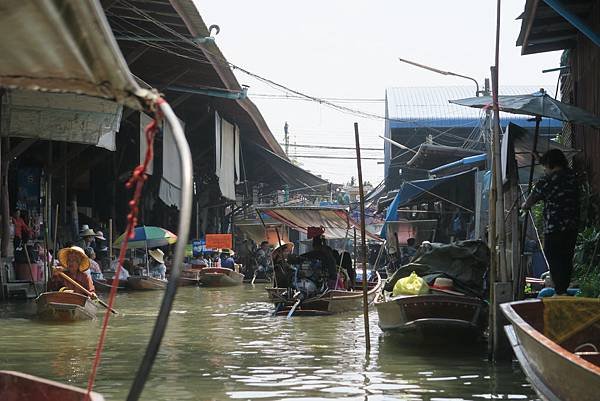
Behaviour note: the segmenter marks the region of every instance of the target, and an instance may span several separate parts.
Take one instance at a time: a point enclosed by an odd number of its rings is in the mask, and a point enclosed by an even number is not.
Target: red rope
[[[155,134],[158,132],[159,124],[162,120],[163,116],[158,106],[166,101],[160,97],[155,104],[156,109],[153,121],[148,124],[145,129],[146,142],[147,146],[144,161],[134,169],[132,175],[125,185],[127,189],[135,188],[133,198],[129,202],[130,211],[127,217],[127,225],[126,234],[121,244],[117,267],[112,282],[108,302],[108,308],[104,317],[101,331],[97,345],[92,367],[88,380],[87,393],[84,400],[87,401],[91,400],[91,392],[93,388],[106,337],[109,319],[111,314],[109,311],[113,308],[119,282],[119,276],[123,263],[129,239],[133,239],[135,235],[134,230],[138,220],[137,215],[139,210],[138,205],[141,197],[143,185],[147,178],[146,171],[148,165],[153,158],[153,146]]]

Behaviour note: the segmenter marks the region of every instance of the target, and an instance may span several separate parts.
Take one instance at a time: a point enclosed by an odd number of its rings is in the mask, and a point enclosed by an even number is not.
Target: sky
[[[436,74],[398,61],[400,57],[445,70],[476,78],[482,86],[494,62],[496,15],[496,0],[440,0],[398,1],[310,0],[296,1],[270,0],[222,0],[216,1],[194,0],[207,26],[217,23],[221,32],[215,36],[216,43],[229,61],[263,77],[297,91],[333,102],[354,110],[358,110],[381,116],[385,115],[385,89],[389,87],[453,86],[475,85],[468,80]],[[363,180],[376,185],[383,179],[383,148],[384,120],[335,110],[322,103],[297,99],[291,94],[235,70],[239,83],[249,87],[248,95],[258,107],[275,137],[283,143],[285,121],[289,124],[290,143],[300,145],[326,145],[355,147],[353,122],[358,122],[361,146],[380,150],[362,150],[363,162]],[[530,85],[549,87],[557,85],[558,73],[542,73],[543,69],[558,67],[560,60],[560,52],[522,56],[520,47],[515,46],[521,24],[517,18],[523,10],[525,0],[503,0],[501,13],[499,85]],[[291,146],[288,154],[304,168],[334,183],[345,183],[357,175],[356,159],[339,160],[326,157],[355,157],[355,150],[321,149]],[[317,158],[296,158],[292,155],[309,155]]]

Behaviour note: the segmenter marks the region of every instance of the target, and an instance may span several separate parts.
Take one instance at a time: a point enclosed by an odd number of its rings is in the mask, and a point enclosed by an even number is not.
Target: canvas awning
[[[116,101],[138,110],[144,109],[144,98],[152,97],[151,92],[140,88],[134,81],[115,41],[101,6],[98,1],[54,0],[41,1],[29,0],[4,0],[0,6],[0,55],[0,86],[12,88],[84,94]]]
[[[325,237],[331,239],[338,239],[349,238],[353,236],[353,227],[357,227],[357,234],[360,234],[360,224],[352,219],[349,215],[347,209],[335,207],[285,207],[257,208],[258,212],[266,214],[272,218],[279,221],[296,230],[306,233],[308,227],[318,227],[322,226],[325,230]],[[366,231],[367,238],[375,240],[381,240],[376,234]]]
[[[444,201],[449,205],[460,209],[467,212],[474,212],[474,202],[475,198],[474,187],[474,176],[477,170],[473,169],[468,171],[446,176],[444,177],[425,180],[409,181],[405,181],[388,208],[385,221],[398,221],[398,207],[411,205],[419,202]],[[386,226],[384,225],[380,236],[386,238]]]

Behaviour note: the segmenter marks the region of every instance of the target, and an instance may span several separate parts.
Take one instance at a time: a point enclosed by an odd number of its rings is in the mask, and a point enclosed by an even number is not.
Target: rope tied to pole
[[[129,239],[134,238],[134,230],[138,220],[139,205],[144,184],[147,179],[146,170],[154,155],[153,150],[154,138],[159,129],[159,124],[163,120],[164,116],[159,107],[165,101],[161,98],[157,98],[150,107],[154,114],[153,120],[145,127],[146,147],[146,151],[143,163],[134,168],[131,176],[124,186],[128,189],[135,188],[132,199],[128,203],[130,210],[127,216],[127,225],[126,234],[120,248],[117,267],[111,284],[111,288],[108,300],[108,309],[112,311],[119,281],[119,277],[125,257]],[[106,338],[108,325],[109,320],[111,313],[106,313],[103,320],[101,331],[97,345],[91,371],[88,380],[87,392],[84,401],[91,401],[91,392],[93,389]]]

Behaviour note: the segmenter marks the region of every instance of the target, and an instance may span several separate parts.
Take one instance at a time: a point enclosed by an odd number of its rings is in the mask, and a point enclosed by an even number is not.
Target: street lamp
[[[449,71],[445,71],[418,63],[405,59],[397,58],[402,62],[409,64],[434,72],[444,75],[448,76],[454,76],[462,78],[468,79],[474,82],[476,86],[476,98],[481,94],[486,94],[485,91],[479,91],[479,85],[476,79],[471,77],[455,73]]]

